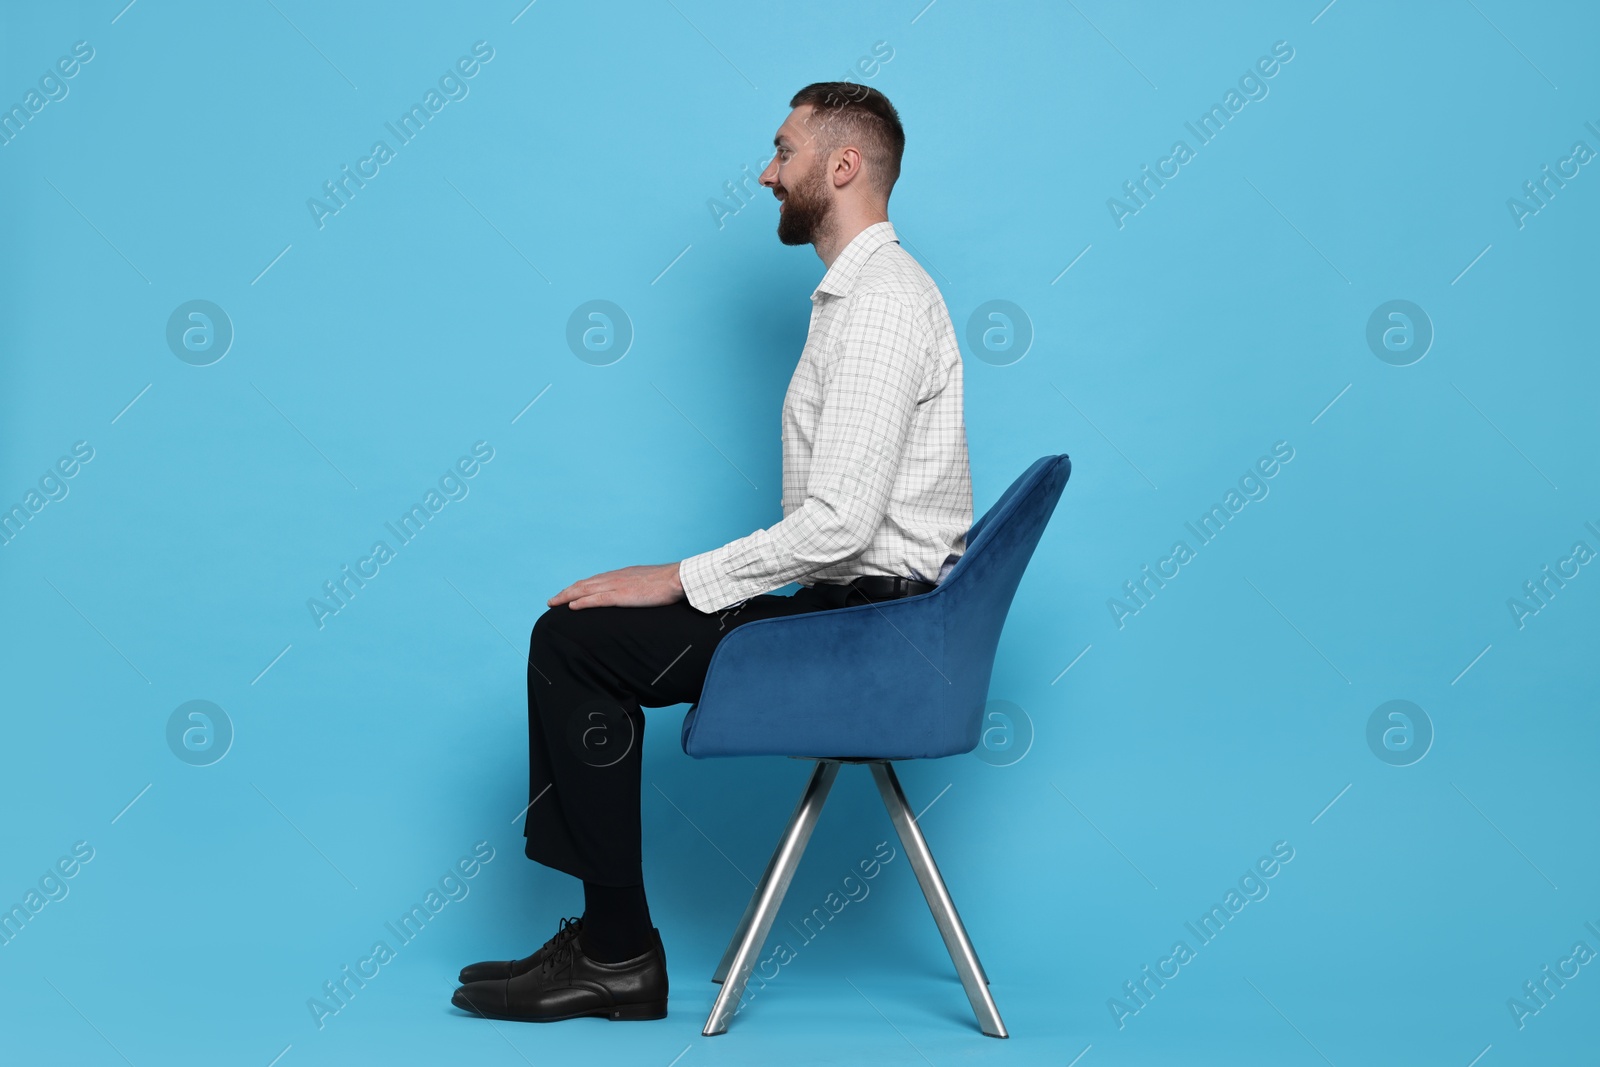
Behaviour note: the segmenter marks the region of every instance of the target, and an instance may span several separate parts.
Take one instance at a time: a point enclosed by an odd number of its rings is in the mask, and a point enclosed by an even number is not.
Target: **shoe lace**
[[[571,965],[574,953],[574,943],[581,930],[581,917],[561,918],[558,932],[546,944],[547,952],[540,966],[541,974],[546,976],[557,973]]]
[[[557,945],[577,937],[581,930],[582,920],[581,916],[561,918],[557,933],[546,943],[546,947],[553,950]]]

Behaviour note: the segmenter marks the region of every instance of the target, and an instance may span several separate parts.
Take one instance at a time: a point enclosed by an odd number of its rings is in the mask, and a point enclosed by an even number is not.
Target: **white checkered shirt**
[[[861,575],[898,575],[925,581],[941,581],[965,549],[964,537],[973,522],[972,491],[963,415],[963,368],[957,340],[942,296],[930,276],[900,245],[888,221],[866,227],[841,251],[812,295],[810,331],[782,407],[782,521],[680,563],[680,579],[691,606],[713,613],[790,583],[844,582]]]

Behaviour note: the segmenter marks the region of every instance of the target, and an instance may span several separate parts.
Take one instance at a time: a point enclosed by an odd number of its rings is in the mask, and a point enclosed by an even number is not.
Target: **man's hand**
[[[668,605],[686,598],[679,576],[679,564],[675,563],[633,566],[602,573],[572,584],[546,602],[550,608],[566,603],[573,610],[601,606],[643,607]]]

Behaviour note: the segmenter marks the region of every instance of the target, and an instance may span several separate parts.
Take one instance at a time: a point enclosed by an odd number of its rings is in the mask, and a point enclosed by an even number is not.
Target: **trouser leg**
[[[818,585],[789,596],[762,595],[719,613],[702,613],[683,601],[657,608],[601,607],[575,610],[564,605],[546,610],[532,629],[528,667],[530,803],[525,822],[526,856],[600,886],[630,886],[643,884],[640,815],[644,707],[663,707],[698,700],[715,646],[736,626],[758,619],[843,606],[847,602],[840,587]]]

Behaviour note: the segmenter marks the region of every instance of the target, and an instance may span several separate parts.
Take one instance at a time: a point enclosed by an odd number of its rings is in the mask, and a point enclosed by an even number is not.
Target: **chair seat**
[[[700,699],[685,717],[681,739],[685,752],[696,757],[783,755],[807,757],[932,758],[970,751],[977,743],[979,720],[967,722],[945,713],[951,687],[944,672],[944,611],[922,603],[937,596],[938,591],[890,601],[753,621],[735,628],[716,649]]]

